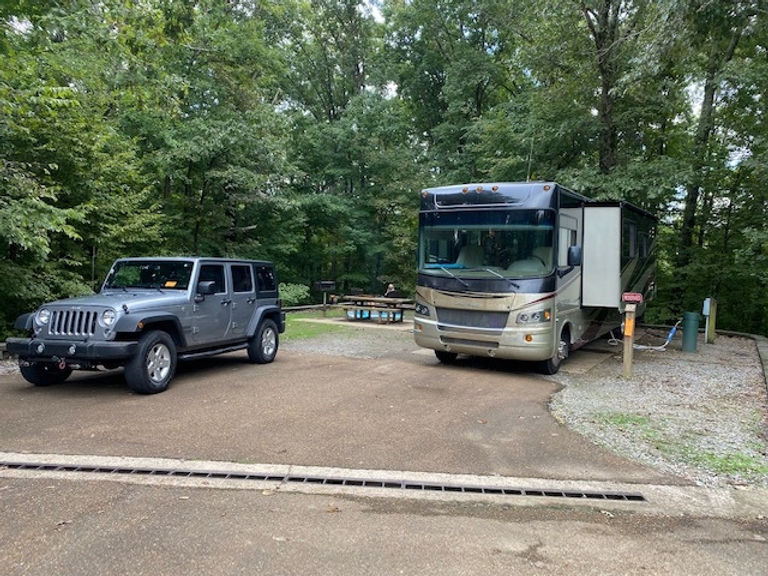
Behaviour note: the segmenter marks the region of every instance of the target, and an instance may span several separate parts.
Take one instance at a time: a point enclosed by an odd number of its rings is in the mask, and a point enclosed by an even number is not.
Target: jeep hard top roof
[[[145,256],[141,257],[125,257],[116,259],[116,261],[188,261],[192,262],[196,261],[218,263],[242,263],[267,265],[272,266],[273,262],[264,260],[260,260],[240,258],[227,258],[215,257],[193,256]]]

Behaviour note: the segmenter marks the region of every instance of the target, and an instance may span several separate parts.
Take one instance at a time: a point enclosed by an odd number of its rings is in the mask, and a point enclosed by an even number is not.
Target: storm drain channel
[[[0,462],[0,469],[46,472],[87,473],[122,476],[149,476],[170,478],[232,480],[241,481],[275,482],[279,483],[386,489],[410,491],[456,493],[502,496],[522,496],[567,499],[579,499],[636,502],[647,502],[641,493],[626,492],[570,490],[468,485],[445,483],[428,483],[406,480],[385,480],[282,474],[256,474],[240,472],[189,470],[166,468],[122,466],[94,466],[9,462]]]

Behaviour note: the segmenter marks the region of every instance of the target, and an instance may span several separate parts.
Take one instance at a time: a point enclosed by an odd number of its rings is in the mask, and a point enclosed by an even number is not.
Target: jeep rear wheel
[[[271,319],[265,319],[259,326],[254,334],[248,342],[248,354],[249,360],[253,363],[263,364],[272,362],[276,356],[279,344],[279,338],[277,326]]]
[[[142,335],[138,343],[137,353],[125,366],[125,379],[127,384],[134,392],[142,394],[154,394],[166,390],[175,372],[177,361],[176,348],[172,338],[166,332],[155,330]]]
[[[24,379],[36,386],[49,386],[63,382],[70,376],[72,369],[68,367],[60,368],[57,364],[49,363],[35,363],[33,364],[20,366],[20,371]]]

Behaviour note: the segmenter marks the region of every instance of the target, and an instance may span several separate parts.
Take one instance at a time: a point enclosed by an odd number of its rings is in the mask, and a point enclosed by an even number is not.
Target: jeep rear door
[[[228,265],[231,281],[231,314],[230,337],[239,339],[245,336],[251,318],[256,304],[256,293],[254,279],[251,265],[247,263],[233,263]]]

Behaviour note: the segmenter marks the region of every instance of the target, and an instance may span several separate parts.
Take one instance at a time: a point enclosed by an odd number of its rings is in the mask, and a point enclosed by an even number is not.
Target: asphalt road
[[[0,469],[0,574],[763,574],[768,563],[768,500],[762,490],[701,489],[605,452],[553,420],[546,407],[558,384],[506,363],[467,362],[455,367],[440,366],[431,354],[408,353],[369,359],[281,350],[275,362],[264,367],[247,364],[244,353],[186,364],[165,394],[134,396],[124,386],[120,372],[103,375],[77,375],[63,385],[47,388],[30,387],[17,375],[0,376],[0,462],[16,458],[82,461],[95,457],[123,463],[132,458],[149,467],[298,470],[314,475],[420,478],[457,486],[481,483],[591,491],[624,489],[644,495],[644,501],[634,502],[298,485],[277,481],[256,482]]]

